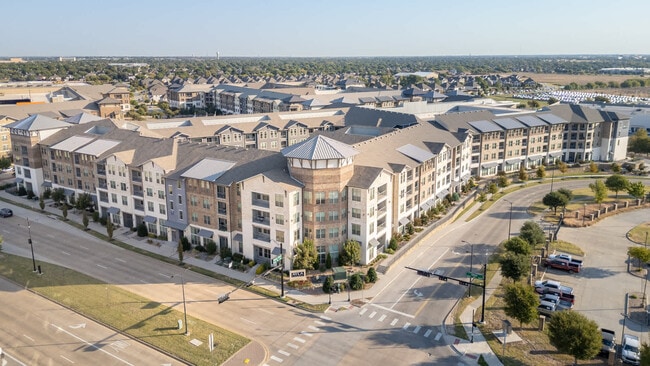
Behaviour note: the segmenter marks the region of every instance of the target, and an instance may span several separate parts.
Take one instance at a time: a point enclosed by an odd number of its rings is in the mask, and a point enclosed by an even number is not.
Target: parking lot
[[[644,292],[645,284],[645,277],[628,273],[628,264],[627,251],[630,246],[637,245],[628,240],[625,234],[635,226],[648,220],[648,210],[635,210],[608,218],[595,225],[585,228],[562,228],[559,233],[558,238],[572,243],[582,248],[585,253],[583,268],[579,274],[573,274],[555,269],[548,269],[543,278],[560,281],[563,285],[572,287],[576,296],[574,310],[580,312],[598,323],[599,327],[614,330],[619,341],[623,327],[625,302],[626,294],[634,292]],[[636,335],[644,342],[648,342],[648,327],[638,323],[633,322],[628,319],[625,324],[625,332]]]

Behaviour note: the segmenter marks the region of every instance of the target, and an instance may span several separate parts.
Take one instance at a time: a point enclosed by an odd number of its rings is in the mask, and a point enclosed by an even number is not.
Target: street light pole
[[[482,325],[485,321],[485,305],[486,297],[487,277],[487,263],[484,264],[483,273],[483,286],[482,305],[481,318],[480,322]]]
[[[35,260],[33,245],[31,235],[31,227],[29,222],[29,218],[27,218],[28,238],[28,242],[30,246],[31,250],[31,254],[33,263],[33,272],[37,272],[37,270]]]
[[[346,270],[347,277],[347,281],[348,297],[348,302],[352,301],[351,300],[351,292],[350,279],[349,274],[350,274],[349,270]]]
[[[583,215],[582,226],[586,225],[585,224],[586,210],[587,204],[585,204],[587,203],[583,204]]]
[[[462,242],[470,245],[470,272],[473,272],[473,244],[468,242],[464,240],[460,241]],[[469,281],[469,287],[468,296],[466,297],[471,297],[472,283],[473,277],[470,276]]]
[[[510,205],[509,221],[508,228],[508,240],[510,239],[511,235],[511,227],[512,217],[513,203],[510,201],[506,199],[504,199],[504,201],[509,203]]]
[[[189,335],[187,319],[186,300],[184,288],[184,280],[183,275],[186,271],[190,269],[192,267],[189,267],[179,274],[181,281],[182,292],[183,306],[184,317],[185,331],[185,336]],[[172,278],[175,276],[173,275],[170,277]]]
[[[283,244],[284,243],[280,242],[280,246],[281,266],[281,298],[284,298],[284,257]]]

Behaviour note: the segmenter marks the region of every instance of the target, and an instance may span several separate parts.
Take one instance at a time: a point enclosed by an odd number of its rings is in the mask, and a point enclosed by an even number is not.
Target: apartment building
[[[5,157],[10,157],[12,153],[10,132],[9,128],[5,126],[16,121],[16,119],[5,115],[0,115],[0,158]]]

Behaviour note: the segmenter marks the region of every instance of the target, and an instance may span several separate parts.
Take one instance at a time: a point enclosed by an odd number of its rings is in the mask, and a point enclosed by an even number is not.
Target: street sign
[[[278,264],[279,264],[282,259],[282,255],[280,255],[272,259],[272,265],[274,266]]]
[[[483,275],[471,272],[466,272],[466,276],[470,278],[479,279],[484,279]]]

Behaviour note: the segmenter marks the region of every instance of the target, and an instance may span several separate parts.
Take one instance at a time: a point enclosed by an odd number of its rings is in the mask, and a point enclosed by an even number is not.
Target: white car
[[[627,334],[624,334],[622,338],[621,351],[621,357],[623,362],[634,365],[640,365],[640,345],[639,338],[635,336]]]

